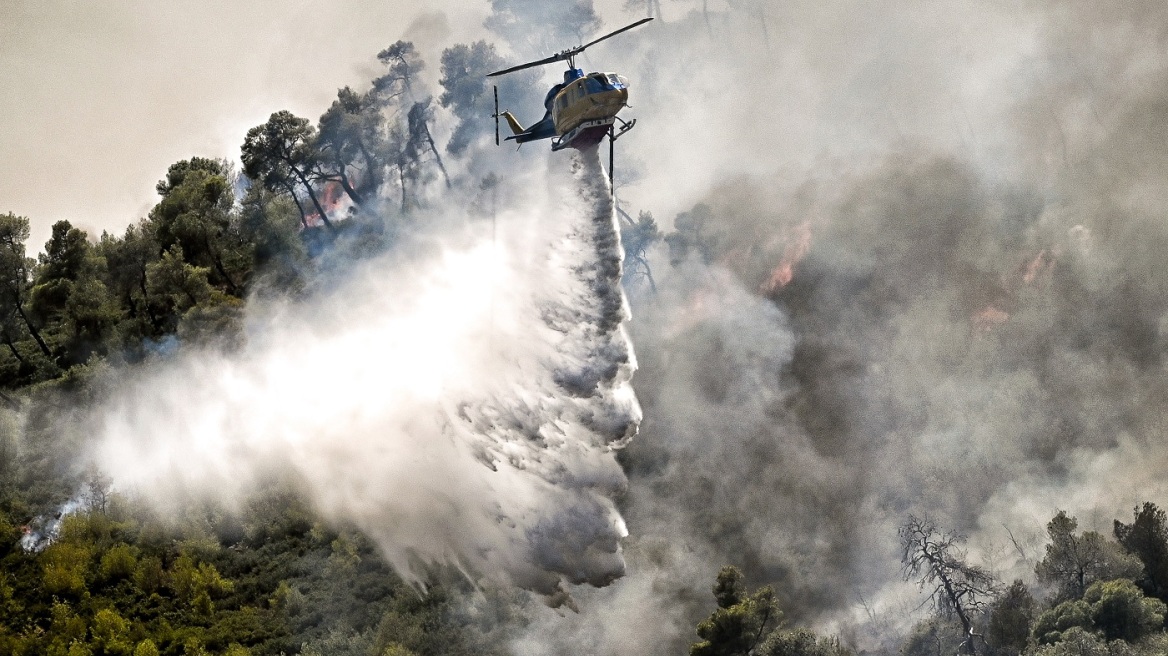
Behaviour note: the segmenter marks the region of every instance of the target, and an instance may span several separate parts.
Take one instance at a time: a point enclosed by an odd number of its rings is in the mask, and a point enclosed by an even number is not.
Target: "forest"
[[[191,493],[168,515],[144,495],[120,488],[90,458],[90,411],[107,403],[124,380],[195,351],[230,360],[246,351],[255,307],[325,299],[370,262],[407,251],[452,203],[471,221],[495,221],[520,194],[484,161],[494,107],[486,74],[511,63],[486,39],[444,48],[438,90],[419,81],[429,65],[412,42],[401,39],[375,54],[379,73],[360,88],[344,87],[316,121],[281,109],[242,136],[238,162],[193,154],[160,172],[154,207],[119,234],[90,234],[67,221],[56,222],[46,244],[30,244],[30,216],[0,215],[0,655],[433,656],[445,654],[686,653],[696,656],[858,656],[862,654],[1029,656],[1149,656],[1168,653],[1168,520],[1152,476],[1162,423],[1164,320],[1159,248],[1168,238],[1159,214],[1128,202],[1130,186],[1163,184],[1141,149],[1159,144],[1157,128],[1142,117],[1161,91],[1123,92],[1090,123],[1099,134],[1073,162],[1065,136],[1043,136],[1065,161],[1052,182],[993,184],[960,157],[910,147],[856,174],[733,177],[660,226],[651,209],[614,203],[640,369],[632,382],[646,414],[639,436],[614,451],[629,484],[612,495],[629,524],[629,576],[566,600],[495,580],[453,562],[394,567],[378,538],[314,505],[295,476],[276,470],[233,506]],[[512,3],[495,0],[487,28],[515,52],[596,31],[601,20],[586,0],[542,18],[559,30],[535,44]],[[1086,507],[1074,485],[1126,476],[1143,497],[1127,516],[1089,518],[1058,506]],[[713,33],[720,15],[704,5],[665,29],[679,42]],[[544,91],[533,74],[499,82],[504,106],[537,105]],[[729,3],[726,24],[758,25],[759,3]],[[1018,531],[1019,506],[1032,502],[1048,521],[1036,530]],[[606,633],[598,607],[626,614],[620,632]],[[646,165],[635,160],[617,171],[635,185]],[[628,6],[661,15],[656,1]],[[1101,161],[1119,173],[1096,176]]]

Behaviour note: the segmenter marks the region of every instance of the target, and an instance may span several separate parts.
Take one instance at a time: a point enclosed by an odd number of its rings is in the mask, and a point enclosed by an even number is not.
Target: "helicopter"
[[[522,70],[561,61],[567,62],[568,68],[563,75],[563,83],[554,85],[545,96],[545,115],[539,122],[525,128],[510,111],[499,112],[498,87],[494,88],[495,113],[491,115],[495,120],[495,144],[500,145],[499,118],[505,119],[513,134],[504,140],[515,140],[519,144],[545,139],[552,139],[551,147],[553,152],[568,148],[584,149],[596,145],[606,136],[610,139],[609,175],[612,181],[613,142],[636,124],[635,120],[625,121],[616,115],[628,104],[628,80],[624,76],[609,72],[595,72],[585,75],[582,69],[575,67],[575,57],[593,45],[653,20],[649,16],[585,44],[567,49],[543,59],[518,65],[488,74],[487,77],[495,77]]]

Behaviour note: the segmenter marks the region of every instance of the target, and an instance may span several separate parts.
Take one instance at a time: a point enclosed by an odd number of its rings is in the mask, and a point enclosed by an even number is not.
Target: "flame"
[[[997,302],[1005,300],[1008,305],[1012,300],[1017,300],[1017,292],[1024,287],[1040,285],[1055,266],[1057,253],[1043,248],[1032,257],[1024,261],[1010,274],[1003,276],[1003,297],[991,302],[969,317],[975,332],[987,334],[1010,319],[1010,313],[1000,308]]]
[[[327,212],[333,210],[337,204],[341,196],[342,189],[340,184],[336,182],[328,182],[322,189],[321,203]]]
[[[331,215],[343,205],[347,199],[339,182],[333,181],[328,181],[322,187],[319,192],[318,199],[322,208],[324,209],[327,215]],[[307,225],[315,227],[323,223],[319,212],[313,211],[307,215],[306,219]]]
[[[1010,317],[1009,313],[991,304],[985,307],[972,315],[971,320],[975,331],[981,333],[988,333],[998,326],[1008,321]]]
[[[1054,265],[1054,256],[1045,249],[1043,249],[1033,258],[1022,266],[1021,271],[1023,283],[1027,285],[1034,284],[1037,278],[1041,275],[1049,271]]]
[[[773,270],[768,280],[760,286],[760,291],[768,294],[772,294],[788,285],[792,281],[794,273],[794,267],[809,253],[811,240],[811,227],[809,221],[803,221],[790,230],[782,239],[784,243],[783,255],[779,263]]]

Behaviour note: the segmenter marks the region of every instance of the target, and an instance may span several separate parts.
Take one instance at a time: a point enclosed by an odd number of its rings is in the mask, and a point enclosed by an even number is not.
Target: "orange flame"
[[[1003,276],[1004,293],[1008,299],[1016,298],[1016,293],[1023,287],[1040,285],[1055,266],[1057,253],[1042,249],[1032,257],[1022,262],[1011,274]],[[981,333],[988,333],[1010,319],[1010,313],[998,307],[995,300],[972,314],[970,320],[975,331]]]
[[[1023,283],[1029,285],[1034,283],[1039,276],[1049,270],[1054,264],[1054,256],[1044,249],[1028,262],[1024,264],[1021,270]]]
[[[343,193],[343,189],[339,182],[329,181],[324,184],[319,193],[318,201],[327,214],[332,214],[344,200]],[[320,213],[313,211],[307,215],[306,222],[311,226],[317,226],[322,223]]]
[[[971,320],[975,331],[981,333],[988,333],[998,326],[1008,321],[1010,317],[1008,313],[992,305],[989,305],[972,315]]]
[[[760,291],[768,294],[772,294],[788,285],[793,279],[795,266],[809,253],[811,241],[811,227],[809,221],[804,221],[791,229],[784,239],[783,255],[779,263],[773,270],[768,280],[760,286]]]

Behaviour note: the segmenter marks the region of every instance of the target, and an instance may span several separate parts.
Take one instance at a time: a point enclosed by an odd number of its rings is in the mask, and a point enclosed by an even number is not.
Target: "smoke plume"
[[[623,501],[629,574],[619,585],[579,595],[592,616],[547,619],[515,646],[523,654],[560,654],[591,638],[592,653],[680,653],[714,603],[708,588],[722,564],[741,566],[752,584],[773,583],[788,621],[840,634],[846,643],[876,653],[895,653],[912,624],[924,617],[918,592],[902,581],[896,529],[912,512],[969,536],[969,557],[1008,582],[1017,576],[1031,585],[1047,522],[1060,508],[1078,516],[1082,527],[1105,532],[1143,499],[1165,504],[1163,433],[1165,279],[1164,168],[1165,11],[1158,4],[1108,8],[1031,3],[1021,6],[961,5],[940,9],[916,2],[836,8],[796,1],[763,7],[766,25],[733,7],[658,25],[644,50],[627,55],[626,67],[637,71],[640,126],[622,145],[654,152],[647,173],[624,197],[628,211],[651,208],[668,235],[649,256],[657,291],[635,289],[631,330],[642,363],[635,384],[646,414],[640,435],[621,456],[631,483]]]

